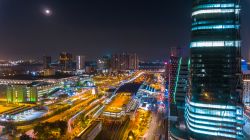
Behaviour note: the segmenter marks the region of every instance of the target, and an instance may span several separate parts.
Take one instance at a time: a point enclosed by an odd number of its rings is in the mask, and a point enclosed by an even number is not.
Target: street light
[[[128,140],[134,140],[135,138],[134,133],[131,131],[129,131],[128,136]]]

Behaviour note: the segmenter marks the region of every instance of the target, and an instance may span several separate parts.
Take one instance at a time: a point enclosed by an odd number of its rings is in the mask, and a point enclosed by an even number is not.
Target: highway
[[[124,136],[126,130],[127,130],[129,122],[131,121],[127,118],[124,122],[104,122],[103,125],[103,129],[100,134],[99,134],[95,140],[122,140],[122,139]]]
[[[88,113],[86,112],[95,107],[96,107],[96,106],[101,104],[105,99],[104,95],[102,98],[94,100],[94,101],[84,105],[87,107],[82,108],[82,109],[81,111],[77,113],[69,119],[67,123],[68,123],[68,132],[71,133],[72,131],[72,126],[71,126],[73,121],[80,115],[84,113]]]
[[[165,134],[167,127],[167,125],[166,125],[162,116],[162,114],[157,113],[153,113],[152,115],[152,119],[150,125],[148,126],[150,126],[148,130],[143,137],[144,139],[148,140],[152,140],[156,139],[157,140],[161,138],[163,139],[163,136],[165,139]]]
[[[44,122],[53,122],[59,120],[64,120],[66,119],[73,114],[76,114],[74,113],[78,112],[79,108],[82,108],[86,106],[90,103],[95,100],[95,97],[92,96],[90,97],[86,100],[85,100],[82,102],[78,104],[63,112],[48,119],[43,121]]]
[[[124,136],[125,132],[128,128],[128,127],[130,120],[128,119],[123,123],[122,123],[118,129],[118,131],[117,129],[113,136],[111,136],[112,138],[112,140],[122,140]]]

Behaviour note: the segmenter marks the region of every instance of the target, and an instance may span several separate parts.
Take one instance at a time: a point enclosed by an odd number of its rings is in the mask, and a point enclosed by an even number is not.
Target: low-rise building
[[[58,83],[59,82],[55,83],[39,82],[34,82],[30,84],[15,84],[7,85],[6,92],[7,102],[10,103],[21,103],[32,102],[34,103],[40,100],[43,96],[52,92],[57,89],[62,87],[62,84]]]
[[[26,85],[11,85],[7,86],[7,102],[10,103],[15,103],[32,102],[36,102],[37,100],[37,89],[35,87],[31,87]]]

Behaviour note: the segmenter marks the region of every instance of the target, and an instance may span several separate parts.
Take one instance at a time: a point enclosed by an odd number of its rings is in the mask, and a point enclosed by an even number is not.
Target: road
[[[151,122],[149,126],[150,126],[148,130],[143,137],[146,140],[155,140],[155,139],[157,140],[161,138],[162,140],[165,136],[165,133],[167,128],[163,117],[161,113],[152,113],[152,118]]]
[[[121,83],[118,87],[118,88],[115,88],[117,89],[113,92],[116,93],[120,88],[120,87],[124,85],[125,84],[132,82],[138,78],[142,75],[146,73],[143,72],[141,72],[132,78],[126,81],[121,82]]]
[[[71,133],[72,132],[72,128],[71,125],[74,120],[80,115],[84,113],[85,113],[91,109],[95,107],[99,104],[105,100],[105,97],[100,98],[102,99],[97,99],[94,101],[88,104],[87,103],[85,108],[81,108],[83,109],[81,111],[77,113],[68,120],[68,132]]]
[[[119,129],[114,133],[113,138],[112,140],[122,140],[127,129],[130,121],[128,118],[124,123],[120,125]]]
[[[43,121],[44,122],[53,122],[59,120],[63,120],[70,116],[74,115],[72,114],[77,114],[75,113],[79,111],[78,110],[86,106],[90,103],[95,99],[95,97],[91,97],[81,103],[67,110],[66,111],[52,117],[48,119]]]
[[[95,140],[122,140],[123,137],[126,130],[127,130],[129,122],[129,119],[128,119],[123,122],[104,122],[103,124],[103,128],[101,132],[96,138]]]

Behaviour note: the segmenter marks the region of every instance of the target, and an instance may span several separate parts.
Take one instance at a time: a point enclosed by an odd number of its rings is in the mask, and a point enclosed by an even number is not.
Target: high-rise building
[[[240,23],[240,11],[239,0],[193,0],[192,9],[192,34],[190,46],[191,52],[191,88],[187,98],[186,99],[186,106],[185,115],[186,123],[190,136],[196,139],[242,139],[243,135],[242,131],[243,121],[242,93],[241,62],[241,52],[240,29],[239,31]]]
[[[170,54],[171,57],[180,57],[181,55],[181,47],[171,47]]]
[[[95,61],[86,61],[86,65],[85,72],[88,73],[95,73],[97,69],[97,62]]]
[[[173,119],[171,119],[171,118],[181,116],[177,108],[182,108],[182,112],[183,112],[183,108],[184,106],[187,89],[188,83],[187,85],[188,77],[188,59],[184,59],[181,55],[181,47],[172,47],[171,50],[170,55],[170,59],[168,63],[167,64],[167,68],[166,73],[167,71],[167,77],[169,88],[169,99],[170,115],[169,113],[170,118],[171,122]],[[177,120],[175,119],[174,119],[175,121]]]
[[[46,69],[50,68],[51,61],[51,59],[52,61],[51,56],[43,56],[43,68]]]
[[[241,65],[243,77],[243,102],[244,106],[249,108],[250,106],[250,70],[248,69],[248,65],[246,60],[242,59],[241,62],[242,65]]]
[[[72,61],[73,63],[73,58],[72,54],[65,52],[61,52],[63,53],[60,53],[59,59],[61,67],[63,67],[61,69],[65,71],[72,70],[72,65],[73,65]]]
[[[172,102],[178,107],[176,108],[183,110],[185,106],[185,99],[188,91],[189,85],[189,81],[188,83],[189,78],[190,62],[191,61],[187,58],[185,58],[181,57],[178,62],[178,65],[176,77],[173,78],[175,78],[174,85],[173,94],[173,98]]]
[[[55,68],[54,70],[51,66],[52,61],[51,56],[43,56],[43,71],[42,75],[45,76],[50,76],[55,75]]]
[[[177,77],[179,64],[181,64],[181,57],[180,50],[182,50],[178,47],[172,47],[171,50],[171,52],[169,64],[169,80],[168,78],[169,82],[169,93],[170,97],[169,100],[171,104],[175,104],[174,97],[175,99],[174,95],[176,84],[176,79]]]
[[[129,65],[128,66],[129,70],[137,70],[139,65],[139,60],[137,54],[133,53],[131,54],[129,54]]]
[[[170,108],[168,120],[169,118],[169,127],[170,137],[171,135],[175,135],[178,133],[182,133],[183,136],[187,135],[186,134],[180,130],[181,126],[185,126],[184,120],[185,120],[184,116],[185,106],[185,100],[189,87],[189,74],[190,62],[188,58],[183,58],[181,55],[181,50],[180,46],[175,48],[171,48],[171,51],[170,60],[167,64],[167,77],[169,88],[169,110]],[[183,139],[185,139],[184,136]]]
[[[111,60],[111,66],[112,70],[134,70],[138,69],[139,61],[137,54],[123,53],[119,54],[116,54],[112,55]]]
[[[97,70],[100,72],[106,73],[110,70],[111,56],[105,55],[107,56],[104,56],[98,59],[97,62]]]
[[[77,55],[76,58],[76,70],[83,70],[85,66],[85,56],[79,55]]]
[[[250,107],[250,72],[249,70],[247,71],[243,71],[243,102],[245,106]]]

